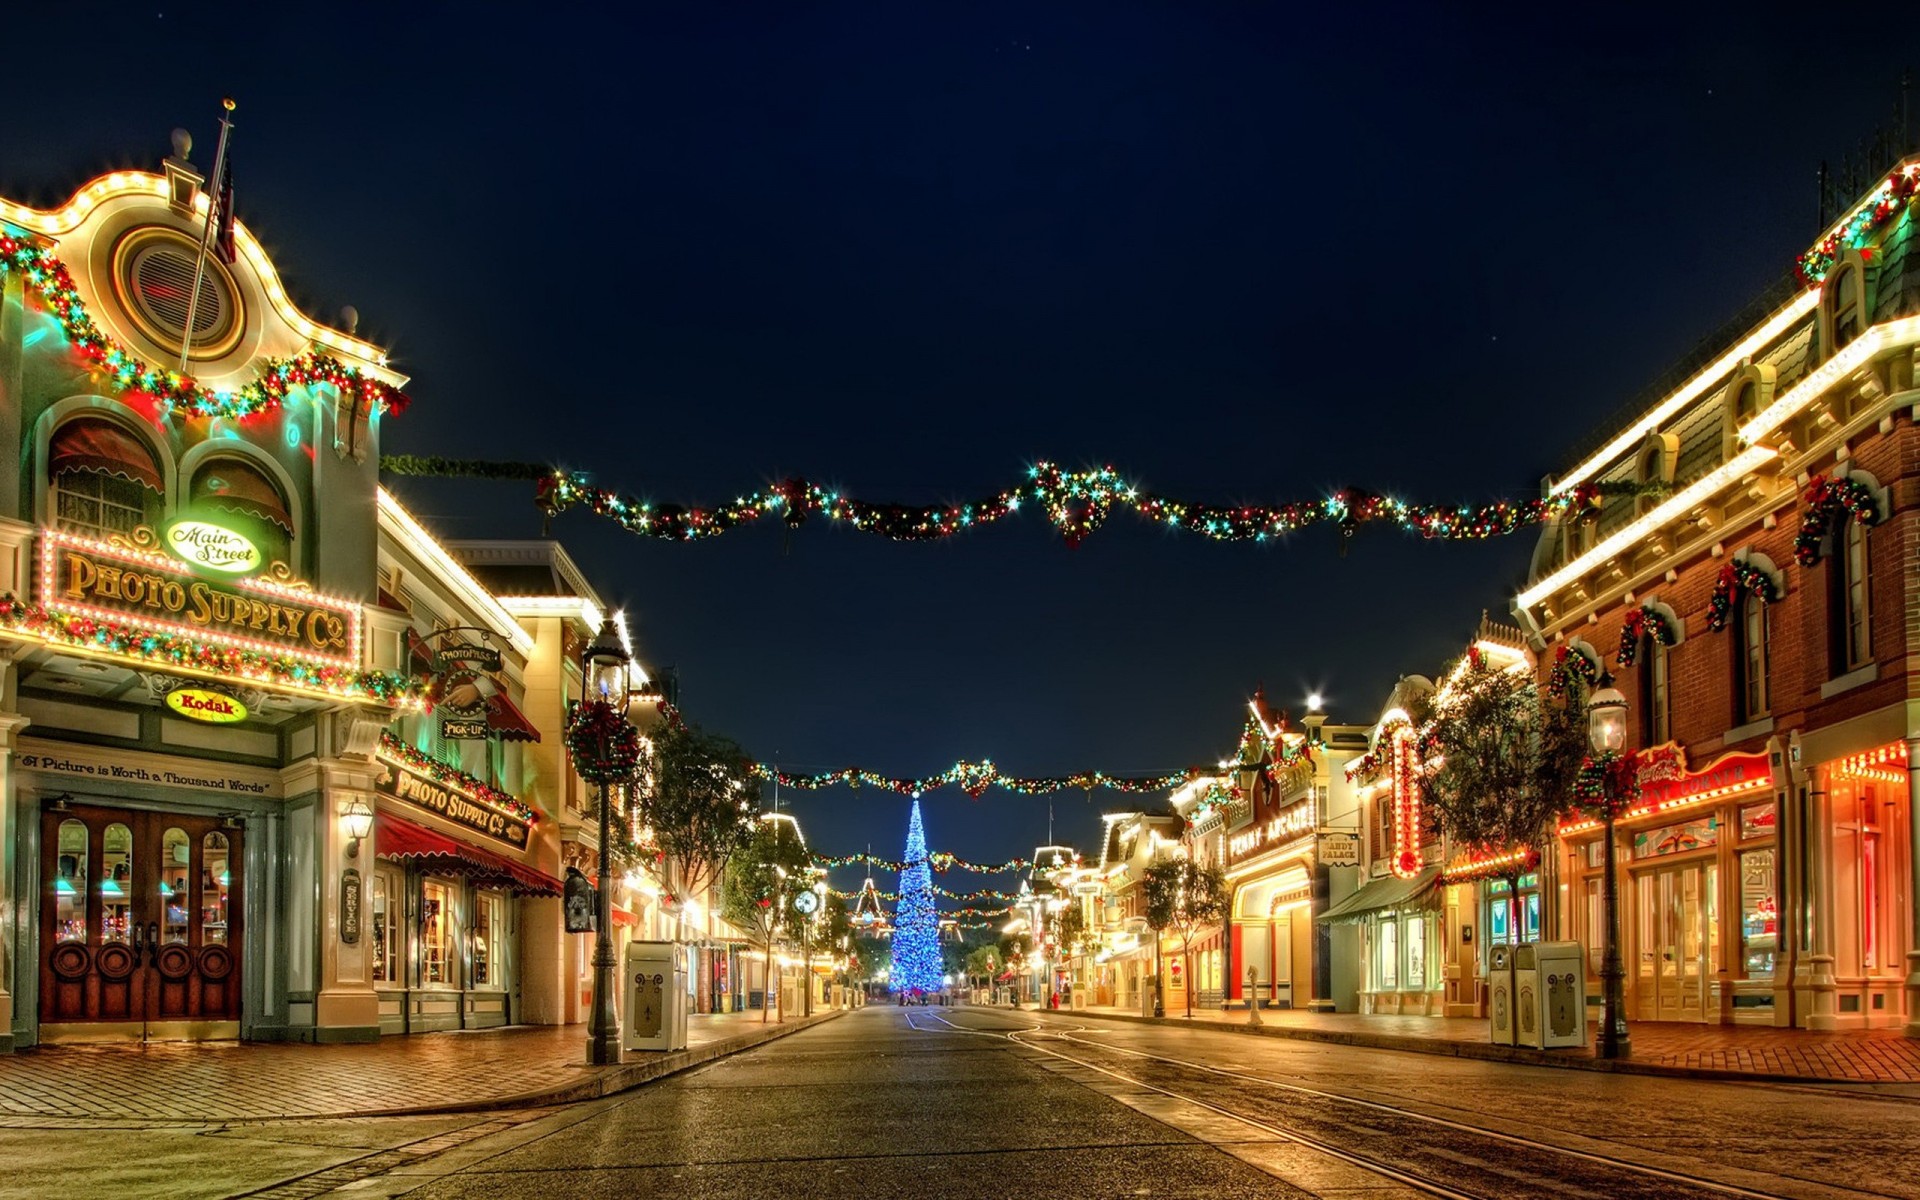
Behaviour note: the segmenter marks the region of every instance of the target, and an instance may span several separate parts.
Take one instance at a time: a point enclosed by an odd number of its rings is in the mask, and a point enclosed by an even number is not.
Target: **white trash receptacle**
[[[1513,952],[1515,948],[1506,944],[1495,944],[1489,948],[1488,997],[1491,1043],[1498,1045],[1515,1045],[1515,1026]]]
[[[1545,1048],[1581,1047],[1586,1043],[1586,984],[1584,947],[1578,941],[1539,942],[1533,949],[1536,963],[1539,1045]]]
[[[684,957],[676,943],[662,941],[633,941],[627,945],[624,958],[622,1044],[624,1050],[679,1050],[687,1047],[687,976]]]

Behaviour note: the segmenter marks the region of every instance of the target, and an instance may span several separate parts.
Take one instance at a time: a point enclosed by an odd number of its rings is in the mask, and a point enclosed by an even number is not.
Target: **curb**
[[[1605,1060],[1583,1053],[1578,1055],[1449,1040],[1399,1037],[1393,1035],[1275,1025],[1254,1026],[1171,1017],[1156,1018],[1081,1009],[1048,1014],[1053,1015],[1291,1039],[1319,1043],[1555,1068],[1712,1081],[1786,1083],[1805,1085],[1865,1085],[1898,1081],[1859,1080],[1745,1071],[1628,1060]]]

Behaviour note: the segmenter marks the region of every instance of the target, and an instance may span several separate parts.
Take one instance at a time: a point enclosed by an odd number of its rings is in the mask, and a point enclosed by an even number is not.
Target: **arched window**
[[[198,511],[216,513],[222,521],[237,518],[244,531],[259,546],[265,561],[287,561],[295,529],[286,501],[277,484],[257,466],[237,457],[221,457],[206,460],[195,469],[188,492],[189,506]]]
[[[127,533],[139,526],[152,526],[158,516],[164,485],[158,464],[144,442],[127,428],[107,418],[81,417],[62,424],[50,439],[47,467],[52,522],[62,528],[102,537]]]
[[[1677,434],[1653,433],[1646,438],[1638,455],[1636,475],[1638,483],[1646,490],[1636,497],[1636,514],[1643,514],[1657,506],[1673,483],[1679,448]]]
[[[1823,296],[1829,334],[1829,353],[1839,351],[1859,336],[1865,322],[1862,272],[1857,258],[1848,258],[1836,264],[1826,279]]]
[[[1770,713],[1768,638],[1770,627],[1770,608],[1761,596],[1748,592],[1739,599],[1739,613],[1735,627],[1736,719],[1742,724],[1762,719]]]
[[[1657,636],[1645,636],[1638,663],[1640,696],[1642,711],[1643,746],[1648,749],[1671,741],[1669,687],[1669,649]]]
[[[1866,665],[1871,659],[1869,547],[1868,529],[1861,521],[1845,519],[1829,534],[1831,550],[1827,557],[1829,626],[1832,657],[1831,674],[1836,677]]]

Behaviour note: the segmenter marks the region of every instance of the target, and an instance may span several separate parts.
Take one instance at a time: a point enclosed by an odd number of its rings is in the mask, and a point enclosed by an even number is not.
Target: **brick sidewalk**
[[[1504,1061],[1698,1077],[1744,1077],[1809,1081],[1920,1084],[1920,1040],[1889,1029],[1826,1033],[1768,1027],[1643,1022],[1631,1024],[1632,1059],[1624,1065],[1594,1058],[1594,1030],[1589,1028],[1586,1048],[1546,1051],[1492,1045],[1487,1021],[1463,1018],[1316,1013],[1262,1009],[1262,1033],[1273,1036]],[[1195,1010],[1190,1025],[1247,1029],[1246,1011]],[[1147,1021],[1132,1010],[1091,1008],[1060,1011],[1059,1016],[1093,1016],[1138,1022]],[[1189,1025],[1188,1018],[1176,1011],[1154,1023]]]
[[[389,1037],[370,1045],[255,1044],[220,1042],[42,1047],[0,1057],[0,1114],[41,1118],[208,1122],[304,1117],[384,1115],[561,1103],[609,1094],[831,1018],[836,1013],[763,1025],[759,1012],[689,1017],[689,1050],[672,1054],[630,1053],[624,1066],[584,1066],[586,1026],[534,1027]]]

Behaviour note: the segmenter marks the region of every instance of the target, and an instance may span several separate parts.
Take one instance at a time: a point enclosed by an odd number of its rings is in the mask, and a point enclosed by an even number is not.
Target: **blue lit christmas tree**
[[[906,864],[900,875],[893,936],[890,986],[893,991],[920,990],[933,993],[942,989],[943,961],[938,942],[938,914],[932,890],[931,871],[918,800],[912,806],[904,859]]]

